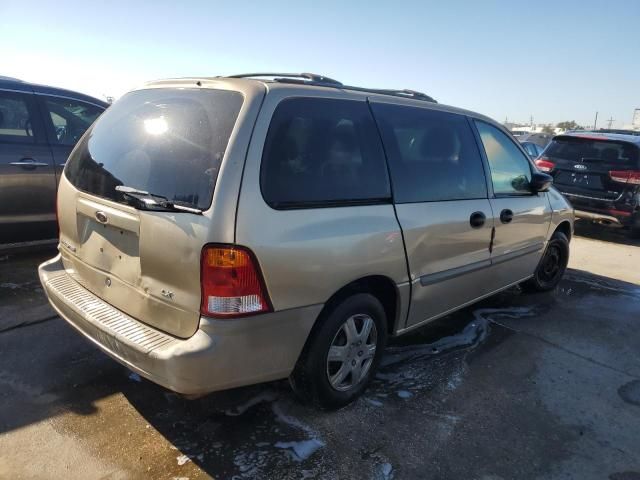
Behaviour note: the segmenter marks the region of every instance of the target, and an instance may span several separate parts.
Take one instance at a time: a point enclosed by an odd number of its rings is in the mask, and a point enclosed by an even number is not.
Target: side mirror
[[[553,182],[553,177],[545,173],[539,172],[534,172],[530,181],[529,186],[532,192],[536,193],[541,192],[547,192],[551,186]]]

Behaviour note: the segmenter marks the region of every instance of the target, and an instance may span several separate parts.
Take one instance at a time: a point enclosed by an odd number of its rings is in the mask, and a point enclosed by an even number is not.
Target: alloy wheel
[[[339,328],[332,341],[327,355],[326,372],[330,385],[337,391],[346,391],[360,384],[367,376],[375,356],[377,345],[377,330],[374,320],[367,314],[357,314],[348,318]]]

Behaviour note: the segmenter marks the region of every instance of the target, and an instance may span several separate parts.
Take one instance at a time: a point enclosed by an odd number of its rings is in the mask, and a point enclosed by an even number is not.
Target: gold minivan
[[[407,90],[378,90],[352,87],[319,75],[252,74],[229,77],[175,79],[152,82],[116,101],[82,137],[67,161],[58,191],[59,254],[39,267],[41,281],[53,307],[69,323],[109,355],[141,375],[179,393],[194,395],[287,377],[301,398],[328,409],[343,406],[361,394],[374,373],[388,337],[402,334],[513,285],[540,291],[554,289],[567,267],[574,209],[551,186],[551,177],[538,171],[521,147],[501,125],[481,115],[439,104],[427,95]]]

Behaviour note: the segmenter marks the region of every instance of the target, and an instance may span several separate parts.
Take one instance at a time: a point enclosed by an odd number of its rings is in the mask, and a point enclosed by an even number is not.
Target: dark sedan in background
[[[109,106],[106,102],[83,94],[58,88],[33,84],[10,78],[0,76],[0,250],[14,247],[57,242],[56,211],[56,192],[59,178],[67,158],[75,144],[90,125]]]

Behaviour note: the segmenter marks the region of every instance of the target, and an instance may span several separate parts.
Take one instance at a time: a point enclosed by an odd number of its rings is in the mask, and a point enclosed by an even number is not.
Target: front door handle
[[[508,209],[505,209],[501,211],[500,215],[500,219],[503,224],[507,224],[511,222],[513,219],[513,214],[512,210]]]
[[[480,211],[478,211],[471,214],[469,222],[471,226],[471,227],[475,229],[480,228],[485,224],[486,218],[485,214]]]
[[[33,169],[37,167],[45,167],[50,165],[44,162],[39,162],[31,158],[24,158],[19,161],[10,162],[10,165],[19,166],[25,169]]]

